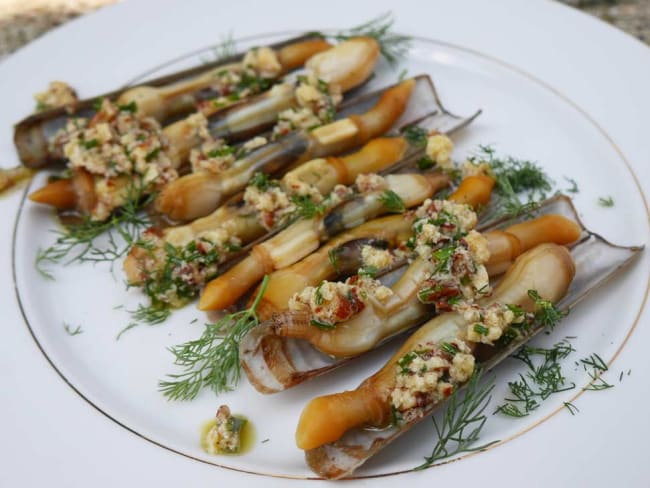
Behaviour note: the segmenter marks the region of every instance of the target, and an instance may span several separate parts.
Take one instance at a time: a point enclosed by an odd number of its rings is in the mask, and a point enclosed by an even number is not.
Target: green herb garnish
[[[456,345],[446,342],[444,342],[440,344],[440,348],[448,354],[452,356],[455,356],[459,351],[458,347]]]
[[[402,136],[411,144],[416,147],[425,147],[427,143],[428,135],[427,131],[421,127],[416,125],[405,128],[402,132]]]
[[[535,323],[539,324],[552,330],[559,322],[563,318],[568,315],[568,311],[562,311],[557,308],[548,300],[542,299],[536,290],[528,290],[528,296],[535,302],[535,317],[534,319]]]
[[[436,163],[434,162],[432,158],[428,156],[425,156],[421,158],[416,162],[416,166],[421,170],[426,170],[434,167]]]
[[[310,323],[311,325],[323,330],[332,330],[336,328],[336,324],[333,324],[316,319],[311,318]]]
[[[150,162],[157,158],[160,152],[161,148],[159,146],[148,153],[146,154],[145,158],[146,162]]]
[[[473,328],[474,332],[478,333],[477,334],[485,336],[489,333],[489,329],[482,324],[480,323],[476,323]]]
[[[604,207],[613,207],[615,203],[612,197],[608,196],[609,197],[600,197],[598,200],[599,205],[603,206]]]
[[[497,157],[494,147],[480,145],[477,155],[469,160],[477,163],[486,162],[490,165],[492,173],[495,179],[496,217],[515,217],[532,213],[547,196],[553,187],[553,182],[536,163],[526,160],[517,159],[510,156],[502,157]],[[526,200],[522,201],[519,195],[525,193]]]
[[[236,54],[236,44],[232,32],[229,32],[226,36],[222,37],[221,43],[211,49],[212,53],[212,59],[205,57],[201,58],[201,61],[205,64],[222,61],[228,59]],[[222,70],[219,72],[223,72],[227,70]]]
[[[410,48],[411,38],[407,36],[397,34],[391,31],[394,21],[392,12],[387,12],[365,23],[334,35],[335,40],[346,40],[354,37],[365,36],[374,38],[379,44],[381,53],[388,62],[392,65],[396,64],[400,58],[404,57]]]
[[[594,353],[588,357],[580,360],[580,363],[588,373],[591,379],[590,383],[584,390],[598,391],[608,389],[614,386],[603,379],[601,375],[609,370],[607,364],[598,354]]]
[[[83,330],[81,326],[77,326],[76,328],[72,328],[71,324],[65,323],[63,324],[64,330],[69,334],[67,335],[73,336],[78,335],[83,333]]]
[[[525,375],[520,373],[518,381],[508,382],[511,396],[505,399],[506,403],[498,407],[496,411],[509,416],[518,417],[523,417],[539,407],[541,401],[545,400],[552,394],[569,390],[575,388],[575,383],[567,384],[561,367],[560,360],[564,359],[570,354],[575,351],[571,344],[565,339],[549,349],[537,347],[524,346],[512,357],[521,361],[528,367]]]
[[[92,220],[86,216],[81,223],[68,226],[64,231],[56,232],[59,236],[53,245],[45,249],[38,249],[35,265],[40,274],[46,278],[53,279],[53,275],[45,266],[49,264],[57,264],[67,258],[66,264],[74,262],[113,262],[117,259],[122,257],[138,239],[142,230],[152,224],[146,215],[141,214],[141,210],[152,202],[155,197],[153,193],[147,194],[144,187],[140,184],[133,184],[128,188],[125,204],[107,220],[102,222]],[[103,246],[98,245],[98,238],[103,235],[107,235],[107,239]]]
[[[415,352],[411,351],[404,355],[397,362],[398,367],[399,365],[400,371],[399,369],[400,374],[410,374],[410,365],[413,361],[419,355]]]
[[[342,247],[335,247],[337,248],[333,248],[328,251],[328,256],[330,263],[335,270],[338,270],[338,266],[340,257],[339,256],[342,251]]]
[[[569,178],[565,176],[564,179],[568,182],[569,182],[571,186],[565,190],[566,192],[570,193],[575,194],[579,192],[579,188],[577,183],[575,179]]]
[[[269,277],[265,276],[261,284],[260,289],[251,307],[245,310],[226,315],[215,323],[206,325],[206,329],[199,339],[187,342],[169,349],[175,358],[174,363],[183,369],[182,373],[168,375],[169,380],[163,380],[159,382],[159,389],[169,400],[193,400],[203,388],[208,387],[217,394],[232,390],[237,384],[240,378],[239,342],[244,335],[259,323],[257,315],[257,309],[267,286]]]
[[[321,289],[325,282],[323,280],[316,288],[314,294],[315,292],[315,301],[317,305],[322,305],[324,300],[322,294]]]
[[[563,402],[563,404],[571,414],[572,415],[574,415],[579,412],[579,409],[574,405],[570,402]]]
[[[456,388],[449,398],[444,409],[440,423],[432,417],[437,439],[430,456],[425,457],[425,462],[414,469],[419,470],[427,468],[439,461],[461,453],[481,451],[500,441],[496,440],[479,446],[473,446],[480,438],[480,434],[488,418],[484,412],[491,400],[491,393],[494,388],[494,382],[490,381],[486,386],[479,386],[480,370],[476,369],[469,381],[461,398],[461,391]]]
[[[296,208],[295,213],[296,216],[306,219],[310,219],[325,213],[326,209],[326,204],[322,203],[317,203],[313,201],[311,195],[291,195],[290,200]]]
[[[99,146],[99,141],[96,139],[90,139],[92,140],[84,141],[82,143],[83,147],[88,150]]]
[[[94,111],[100,111],[104,101],[104,97],[100,97],[93,101],[93,102],[92,106]]]
[[[121,105],[118,105],[118,109],[121,111],[125,112],[136,113],[138,109],[137,104],[135,101],[131,101],[130,103]]]
[[[369,265],[363,267],[358,270],[358,275],[361,276],[367,276],[373,278],[375,277],[379,270],[376,266]]]
[[[392,213],[403,213],[406,209],[405,203],[402,199],[398,194],[391,190],[385,190],[383,194],[379,198],[379,199],[387,210]]]

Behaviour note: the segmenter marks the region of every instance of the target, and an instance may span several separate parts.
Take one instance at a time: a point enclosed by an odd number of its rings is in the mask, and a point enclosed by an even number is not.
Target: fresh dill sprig
[[[73,336],[78,335],[83,333],[83,330],[81,326],[77,326],[77,327],[73,329],[71,325],[67,323],[63,323],[63,326],[64,330],[69,334],[67,335]]]
[[[575,179],[571,178],[565,176],[564,178],[571,186],[565,190],[568,194],[569,193],[575,194],[579,192],[579,188],[577,183]]]
[[[160,302],[149,305],[145,305],[139,304],[137,309],[128,311],[133,321],[128,324],[127,326],[120,330],[116,337],[118,341],[124,333],[140,325],[146,325],[151,326],[163,323],[171,314],[171,309],[167,305]]]
[[[484,413],[491,399],[491,393],[494,388],[493,380],[484,386],[479,385],[480,371],[478,368],[469,380],[462,397],[460,390],[456,389],[450,396],[443,412],[440,424],[433,416],[433,423],[438,439],[432,450],[430,456],[425,457],[425,462],[414,469],[420,470],[430,467],[438,461],[465,452],[471,452],[484,450],[500,441],[496,440],[479,446],[473,446],[479,440],[481,432],[488,417]]]
[[[588,373],[591,380],[588,386],[585,387],[584,390],[597,391],[613,388],[615,386],[609,383],[602,378],[602,373],[592,371]]]
[[[579,412],[579,410],[575,405],[570,402],[563,402],[563,404],[571,414],[572,415],[574,415]]]
[[[45,249],[39,249],[35,261],[35,267],[42,276],[48,279],[55,279],[47,266],[60,263],[65,260],[65,265],[76,261],[81,262],[112,262],[124,256],[129,249],[138,239],[141,231],[151,224],[147,216],[142,214],[141,210],[151,203],[156,195],[152,193],[146,194],[144,186],[139,183],[133,183],[128,187],[125,204],[106,221],[95,221],[86,216],[81,223],[68,226],[62,231],[55,231],[59,235],[53,245]],[[98,239],[103,235],[107,236],[105,242],[99,244]]]
[[[201,57],[201,62],[205,64],[222,61],[236,55],[236,44],[232,32],[230,32],[221,38],[221,43],[215,46],[211,50],[211,57]]]
[[[597,354],[593,353],[587,358],[580,359],[580,363],[584,365],[585,369],[590,368],[602,372],[608,371],[608,367],[605,361]]]
[[[553,188],[553,182],[537,163],[526,160],[517,159],[510,156],[498,157],[493,147],[480,144],[477,154],[469,159],[473,163],[485,162],[490,166],[492,174],[495,179],[495,201],[496,216],[510,218],[530,214],[537,209],[539,205]],[[525,196],[525,201],[520,197],[521,193]]]
[[[385,190],[379,198],[383,205],[389,212],[394,213],[403,213],[406,209],[405,203],[402,199],[398,194],[391,190]]]
[[[239,343],[241,339],[245,334],[259,323],[257,315],[257,308],[268,284],[268,276],[265,276],[255,300],[250,308],[225,316],[213,324],[208,324],[201,337],[169,349],[175,358],[174,363],[184,369],[181,373],[168,375],[169,380],[161,380],[158,385],[160,390],[169,400],[193,400],[204,387],[210,388],[217,394],[232,390],[238,383],[240,376]]]
[[[598,391],[608,389],[614,387],[614,385],[609,383],[602,378],[603,373],[608,371],[607,364],[598,354],[594,353],[586,358],[580,359],[580,363],[588,373],[591,381],[588,386],[585,387],[584,390]]]
[[[612,197],[610,196],[606,196],[608,197],[600,197],[598,200],[599,205],[603,207],[607,207],[609,208],[613,207],[615,203]]]
[[[542,401],[547,399],[552,394],[570,390],[576,387],[574,383],[567,383],[560,362],[576,350],[566,339],[557,343],[551,348],[532,347],[525,345],[511,357],[522,361],[527,367],[526,374],[519,374],[519,379],[508,383],[511,396],[506,398],[505,403],[497,407],[496,412],[513,417],[524,417],[539,407]]]
[[[394,65],[402,58],[404,58],[410,47],[411,43],[411,37],[398,34],[391,30],[394,24],[395,20],[392,12],[385,12],[377,17],[360,25],[338,33],[333,36],[335,39],[340,41],[349,39],[353,37],[364,36],[370,37],[376,40],[380,47],[380,51],[389,64]]]
[[[547,327],[551,330],[565,317],[567,316],[569,312],[560,310],[551,302],[540,297],[539,293],[535,290],[528,290],[528,296],[534,301],[535,307],[535,314],[534,319],[537,324]]]

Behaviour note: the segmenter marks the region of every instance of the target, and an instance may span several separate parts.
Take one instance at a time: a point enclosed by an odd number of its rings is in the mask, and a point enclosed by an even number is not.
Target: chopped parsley
[[[332,330],[336,328],[336,324],[332,324],[316,319],[312,318],[310,321],[310,324],[322,330]]]
[[[137,104],[135,101],[131,101],[130,103],[121,105],[118,105],[118,109],[121,111],[125,112],[136,113],[138,109]]]
[[[85,149],[89,150],[93,148],[95,148],[99,146],[99,141],[96,139],[94,138],[87,141],[83,141],[82,144]]]
[[[311,195],[292,195],[289,200],[294,204],[296,208],[295,212],[296,216],[306,219],[310,219],[324,214],[326,210],[326,204],[313,202]]]
[[[427,143],[428,135],[427,131],[421,127],[414,125],[415,126],[410,126],[404,129],[402,132],[403,137],[412,145],[418,147],[425,147]]]

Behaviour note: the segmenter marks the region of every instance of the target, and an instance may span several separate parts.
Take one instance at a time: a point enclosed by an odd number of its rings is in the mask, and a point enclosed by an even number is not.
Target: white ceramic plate
[[[144,468],[159,480],[232,479],[235,483],[273,481],[201,464],[197,460],[250,472],[302,478],[310,475],[292,438],[297,416],[309,397],[354,386],[381,362],[389,351],[377,352],[347,368],[274,397],[260,396],[244,380],[236,391],[217,399],[207,391],[191,404],[168,403],[156,390],[156,381],[173,369],[166,347],[200,335],[202,316],[190,308],[177,313],[162,327],[134,329],[117,342],[115,336],[129,318],[116,304],[131,308],[143,297],[123,291],[119,271],[114,278],[102,267],[75,266],[55,270],[57,282],[45,282],[33,269],[35,250],[51,242],[54,222],[48,213],[28,203],[19,209],[20,195],[14,194],[3,202],[3,221],[9,230],[15,217],[15,294],[6,293],[5,306],[9,320],[2,357],[10,391],[16,392],[1,406],[7,425],[7,456],[17,460],[3,476],[15,483],[25,459],[59,469],[55,479],[67,485],[121,479],[112,470],[125,474]],[[577,179],[581,190],[575,201],[589,227],[620,244],[640,244],[648,241],[648,213],[638,180],[647,176],[647,160],[635,160],[647,144],[640,133],[645,95],[635,81],[647,76],[639,65],[648,50],[604,27],[555,5],[529,5],[530,12],[507,3],[486,10],[480,4],[463,7],[446,5],[395,9],[399,30],[419,36],[403,65],[410,74],[431,73],[447,106],[460,114],[482,107],[485,114],[458,138],[457,157],[461,157],[480,143],[495,143],[498,150],[539,161],[563,189],[565,175]],[[70,80],[86,96],[129,81],[150,68],[218,41],[215,26],[232,25],[235,35],[352,25],[383,11],[377,4],[369,10],[357,6],[343,22],[332,4],[316,14],[287,3],[288,15],[258,14],[240,26],[234,20],[251,6],[229,6],[228,11],[210,3],[160,4],[163,14],[134,29],[154,2],[128,3],[75,23],[29,47],[0,66],[0,76],[16,96],[6,100],[1,150],[5,160],[15,161],[10,142],[10,124],[29,111],[30,95],[54,78]],[[618,386],[605,392],[588,392],[573,401],[581,411],[573,418],[562,404],[573,399],[588,379],[583,370],[567,365],[566,373],[579,386],[573,391],[551,397],[533,416],[519,420],[491,416],[483,434],[484,441],[517,439],[467,460],[423,473],[403,474],[393,480],[426,483],[461,476],[468,481],[482,479],[479,466],[493,467],[494,482],[507,465],[511,482],[524,475],[530,456],[549,456],[549,447],[541,437],[549,435],[558,454],[575,445],[583,448],[572,456],[616,442],[618,429],[640,428],[633,416],[620,417],[631,397],[649,398],[643,378],[641,330],[622,348],[638,322],[647,295],[648,259],[644,254],[626,273],[579,305],[549,342],[576,335],[574,361],[595,352],[610,361],[622,351],[608,378]],[[221,402],[248,416],[257,428],[257,442],[252,452],[240,457],[212,457],[202,452],[198,443],[199,429]],[[418,464],[434,442],[432,427],[427,422],[369,463],[359,474],[372,476],[406,470]],[[580,42],[570,35],[563,44],[557,32],[546,46],[538,46],[534,25],[559,19],[581,30]],[[599,66],[592,47],[580,45],[591,34],[601,53],[616,46],[616,69],[589,71]],[[499,368],[493,406],[505,396],[505,383],[516,374],[518,366],[513,360]],[[588,474],[561,455],[546,461],[571,478]],[[608,403],[618,409],[598,421],[601,434],[596,439],[588,425]],[[70,338],[61,323],[81,324],[85,333]],[[51,479],[46,470],[21,473],[33,481]],[[604,195],[612,195],[617,206],[604,210],[596,201]],[[631,482],[648,471],[647,465],[626,471]],[[394,81],[396,73],[383,69],[375,83]],[[186,27],[173,43],[168,33],[179,21]],[[100,470],[115,455],[128,466]],[[634,455],[611,460],[618,472]],[[2,247],[8,260],[12,242],[8,233]],[[8,291],[12,285],[9,260],[4,277]],[[170,71],[192,60],[187,58],[164,69]],[[261,43],[276,37],[264,35],[248,42]],[[496,42],[500,36],[518,39],[516,43]],[[110,30],[112,47],[101,42]],[[619,383],[619,371],[633,372]],[[64,387],[52,368],[73,388]],[[94,416],[90,404],[107,417]],[[36,342],[30,343],[25,321]],[[206,22],[210,12],[220,20]],[[635,106],[626,101],[635,93]]]

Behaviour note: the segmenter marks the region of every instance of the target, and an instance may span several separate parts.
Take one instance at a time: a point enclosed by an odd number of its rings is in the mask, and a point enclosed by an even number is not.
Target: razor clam
[[[225,109],[213,104],[201,110],[208,120],[207,129],[212,138],[233,141],[242,140],[251,137],[272,126],[276,123],[281,112],[298,106],[297,95],[299,88],[295,77],[277,85],[265,93],[240,104]],[[318,54],[309,59],[302,74],[309,73],[319,80],[325,81],[327,86],[345,93],[366,82],[370,77],[379,57],[379,45],[373,38],[359,37],[344,41],[324,52]],[[197,133],[193,117],[191,116],[165,127],[164,132],[169,139],[174,150],[174,159],[180,164],[188,158],[191,149],[202,142],[201,136]]]
[[[221,145],[221,140],[214,139],[208,130],[208,121],[204,115],[194,114],[161,130],[153,120],[140,114],[124,114],[126,108],[104,101],[100,111],[92,118],[87,127],[81,125],[71,136],[75,144],[65,146],[65,150],[75,156],[71,164],[78,163],[73,172],[73,178],[86,171],[95,181],[89,195],[80,194],[77,202],[72,201],[74,207],[98,220],[104,220],[109,212],[123,204],[124,197],[120,181],[130,185],[134,171],[158,190],[167,184],[173,188],[158,200],[164,205],[172,205],[183,198],[182,191],[197,188],[203,183],[205,192],[209,192],[210,182],[222,176],[232,178],[241,173],[241,165],[246,165],[246,156],[254,148],[267,142],[263,138],[250,141],[255,145],[248,148],[246,144],[237,149]],[[322,104],[333,110],[336,103],[329,94],[328,85],[313,80],[296,88],[291,84],[279,85],[251,102],[222,113],[218,111],[212,118],[212,123],[224,119],[232,130],[251,131],[253,125],[277,118],[279,110],[298,104],[299,92],[305,104],[316,103],[316,108],[302,108],[298,115],[308,112],[315,121],[324,115],[313,115],[326,111]],[[352,38],[310,60],[310,74],[330,79],[334,87],[342,86],[349,87],[370,74],[379,55],[378,42],[369,38]],[[203,143],[221,148],[233,159],[232,168],[224,173],[201,172],[176,180],[194,146],[200,146],[205,151]],[[60,185],[46,185],[29,196],[33,201],[57,206],[68,201],[59,199]],[[102,204],[88,206],[74,204],[102,199]],[[205,204],[200,195],[184,196]],[[333,69],[331,59],[339,61],[340,65]],[[111,124],[120,136],[115,138],[111,130]],[[65,179],[68,185],[75,187],[73,179]],[[329,68],[333,73],[326,73],[321,67]],[[193,219],[197,215],[185,215]],[[309,83],[317,83],[317,88]]]
[[[240,159],[229,169],[219,174],[204,172],[187,175],[176,180],[166,186],[156,200],[156,209],[174,220],[190,220],[207,215],[216,209],[224,199],[243,189],[254,172],[278,173],[287,168],[314,158],[337,154],[354,148],[388,131],[402,115],[406,109],[417,80],[411,79],[375,93],[373,98],[376,103],[364,113],[347,117],[309,131],[292,132],[278,140],[262,146]],[[360,101],[360,111],[365,109],[367,97]]]
[[[92,117],[95,112],[95,105],[98,99],[105,98],[112,100],[122,99],[120,103],[136,100],[149,115],[158,116],[161,121],[168,115],[187,113],[193,111],[199,90],[210,85],[216,72],[229,67],[239,66],[245,54],[242,52],[221,60],[215,61],[147,81],[146,86],[139,86],[106,93],[65,106],[37,113],[29,116],[16,124],[14,130],[14,141],[21,162],[27,167],[36,168],[61,160],[63,156],[59,148],[50,147],[49,141],[61,130],[72,117]],[[331,46],[317,36],[305,35],[269,45],[271,49],[285,53],[283,63],[285,71],[299,67],[312,55]],[[167,98],[160,101],[161,92]],[[132,100],[128,94],[136,95]],[[142,96],[146,93],[148,100]]]
[[[340,157],[321,158],[309,161],[288,172],[283,176],[281,184],[288,185],[288,181],[292,180],[311,185],[324,195],[328,194],[336,184],[351,185],[359,174],[378,172],[382,174],[392,173],[393,169],[402,171],[413,166],[413,162],[425,156],[425,150],[421,145],[412,143],[403,137],[380,138],[372,140],[355,153]],[[195,238],[201,232],[222,228],[245,243],[255,239],[263,239],[264,234],[270,235],[259,221],[244,205],[243,193],[239,193],[211,214],[183,226],[177,226],[163,231],[165,239],[175,244],[184,244]],[[480,114],[480,109],[468,117],[460,117],[449,112],[442,105],[430,79],[426,78],[417,84],[413,96],[421,101],[417,108],[430,107],[430,113],[423,116],[416,112],[417,120],[411,120],[404,126],[399,129],[398,134],[412,127],[417,126],[426,130],[450,134],[466,126]],[[341,112],[344,116],[349,114],[349,108],[343,103]],[[283,227],[274,227],[272,233],[278,232]],[[136,270],[126,262],[124,267]]]
[[[319,279],[322,273],[333,273],[333,268],[329,253],[333,251],[335,247],[348,240],[369,236],[368,232],[376,232],[374,224],[366,223],[353,230],[341,235],[334,241],[328,243],[316,252],[291,267],[276,271],[270,275],[269,283],[259,305],[258,312],[260,317],[266,318],[273,312],[284,310],[290,297],[304,288],[299,286],[307,280],[311,282],[317,280],[314,286],[320,282],[324,277]],[[490,178],[480,175],[476,175],[464,179],[455,191],[448,198],[459,203],[468,203],[474,207],[486,204],[489,200],[494,181]],[[386,219],[386,224],[395,236],[406,236],[398,242],[404,242],[412,233],[412,225],[415,217],[412,213],[397,219]]]
[[[282,312],[251,330],[240,342],[240,355],[243,368],[251,384],[262,393],[274,393],[294,386],[313,377],[323,374],[348,362],[352,357],[334,357],[320,351],[306,340],[278,335],[281,320],[305,319],[298,313]],[[277,281],[274,288],[267,286],[267,299],[260,302],[259,313],[267,318],[271,310],[278,310],[271,304],[284,302],[285,306],[290,296],[308,286],[316,286],[321,280],[336,277],[336,271],[327,258],[330,251],[342,243],[338,241],[326,247],[289,269],[271,275],[270,285]],[[541,205],[537,216],[543,218],[553,215],[562,216],[577,224],[579,232],[574,232],[569,225],[570,234],[555,234],[552,239],[538,235],[538,240],[521,238],[527,234],[517,230],[517,226],[528,221],[523,217],[509,222],[523,241],[523,249],[519,249],[516,255],[542,242],[550,240],[557,243],[568,243],[584,239],[587,233],[577,217],[570,200],[565,197],[556,197]],[[407,306],[400,309],[405,315],[386,318],[388,322],[397,322],[395,330],[381,338],[375,348],[408,329],[421,323],[432,315],[433,311],[414,299],[411,307]],[[497,256],[498,265],[487,266],[493,276],[501,272],[517,257],[500,251],[503,225],[483,228],[491,233],[490,248]],[[376,227],[384,228],[393,224],[396,228],[396,234],[404,232],[412,224],[396,221],[390,222],[386,221]],[[377,238],[390,240],[390,234],[377,234]],[[542,233],[547,237],[549,229],[541,228]],[[308,279],[303,269],[310,269]],[[366,236],[374,236],[370,231]],[[556,232],[556,228],[549,231]]]
[[[436,317],[419,328],[385,364],[379,371],[365,380],[355,390],[319,397],[310,401],[302,412],[296,433],[296,440],[299,447],[305,450],[305,458],[310,468],[325,478],[340,478],[350,474],[369,451],[377,445],[375,441],[369,445],[362,442],[357,431],[362,430],[362,426],[371,426],[377,429],[379,439],[388,432],[401,433],[432,410],[433,405],[444,402],[438,396],[414,406],[401,403],[401,397],[393,395],[398,385],[396,362],[413,350],[435,351],[444,343],[453,345],[460,354],[455,354],[470,365],[469,369],[457,370],[453,379],[446,380],[445,387],[441,394],[442,398],[448,397],[455,386],[461,386],[468,379],[475,367],[473,354],[475,343],[466,339],[467,322],[462,314],[451,312]],[[481,301],[482,307],[494,304],[514,304],[529,312],[533,311],[534,303],[528,296],[527,291],[534,287],[543,298],[555,303],[565,294],[575,273],[575,266],[567,248],[552,244],[543,244],[521,255],[490,297]],[[452,359],[441,349],[437,356],[442,371],[448,371]],[[391,424],[391,405],[397,401],[397,408],[403,408],[401,420]],[[335,419],[326,419],[325,411],[340,412]]]
[[[373,140],[357,152],[344,157],[312,160],[287,173],[283,179],[285,186],[290,185],[290,181],[299,181],[313,186],[322,194],[328,194],[337,183],[351,184],[360,173],[371,173],[390,166],[402,156],[424,155],[424,150],[420,145],[409,143],[405,137],[393,137]],[[167,242],[177,246],[186,245],[202,233],[219,229],[226,231],[228,235],[237,237],[242,244],[257,239],[239,252],[230,252],[219,266],[221,271],[229,268],[243,254],[281,230],[283,224],[264,235],[266,230],[257,217],[245,206],[241,194],[239,198],[234,197],[208,217],[201,218],[187,225],[175,227],[163,230],[161,237]],[[434,106],[433,114],[419,119],[417,123],[434,130],[439,127],[451,131],[466,124],[468,120],[472,120],[477,114],[468,119],[454,116],[453,123],[449,124],[449,116]],[[138,283],[142,281],[143,272],[139,262],[144,255],[137,246],[132,249],[124,263],[124,268],[130,283]],[[340,218],[332,218],[331,225],[340,226]],[[432,89],[432,85],[424,83],[423,87]],[[431,100],[437,100],[435,93],[431,93]],[[370,202],[364,202],[361,207],[367,206]],[[424,94],[419,94],[420,98],[425,99]]]
[[[408,145],[402,138],[379,138],[371,141],[357,152],[339,158],[335,157],[311,160],[285,175],[279,183],[283,191],[291,187],[291,180],[311,185],[322,195],[328,195],[337,184],[352,185],[358,174],[374,172],[378,168],[383,168],[398,161]],[[220,229],[238,240],[239,245],[247,246],[253,241],[258,241],[278,232],[289,224],[293,215],[282,215],[277,218],[272,214],[269,222],[262,213],[253,209],[245,202],[243,192],[230,199],[210,215],[196,220],[188,224],[161,230],[163,240],[175,246],[184,246],[208,232]],[[139,282],[140,267],[137,263],[143,251],[136,244],[131,249],[124,263],[127,279],[131,283]],[[252,190],[256,190],[255,184],[250,184]],[[270,189],[278,188],[271,185]]]
[[[385,189],[381,189],[343,202],[322,216],[296,222],[268,240],[254,247],[246,258],[222,275],[209,282],[203,291],[199,303],[199,308],[203,310],[216,310],[226,308],[234,303],[262,278],[264,274],[290,265],[319,247],[320,243],[344,229],[355,227],[365,220],[392,211],[384,202]],[[389,175],[385,177],[387,189],[398,195],[406,208],[418,205],[437,191],[448,184],[449,179],[446,175],[431,173],[427,174],[411,174]]]
[[[314,471],[326,478],[339,478],[347,476],[381,449],[435,411],[441,404],[427,406],[421,415],[397,427],[390,427],[380,430],[357,428],[350,429],[340,439],[306,451],[306,458],[309,465]],[[610,243],[598,235],[590,232],[582,227],[585,236],[569,251],[575,265],[575,275],[566,293],[557,304],[561,310],[567,310],[631,262],[643,248],[635,246],[629,247],[618,246]],[[502,350],[492,349],[492,356],[483,360],[478,364],[483,371],[490,370],[514,352],[531,338],[543,330],[542,326],[534,328],[526,335],[514,341]],[[441,323],[446,323],[443,317],[436,319]],[[511,300],[511,296],[504,299]]]

